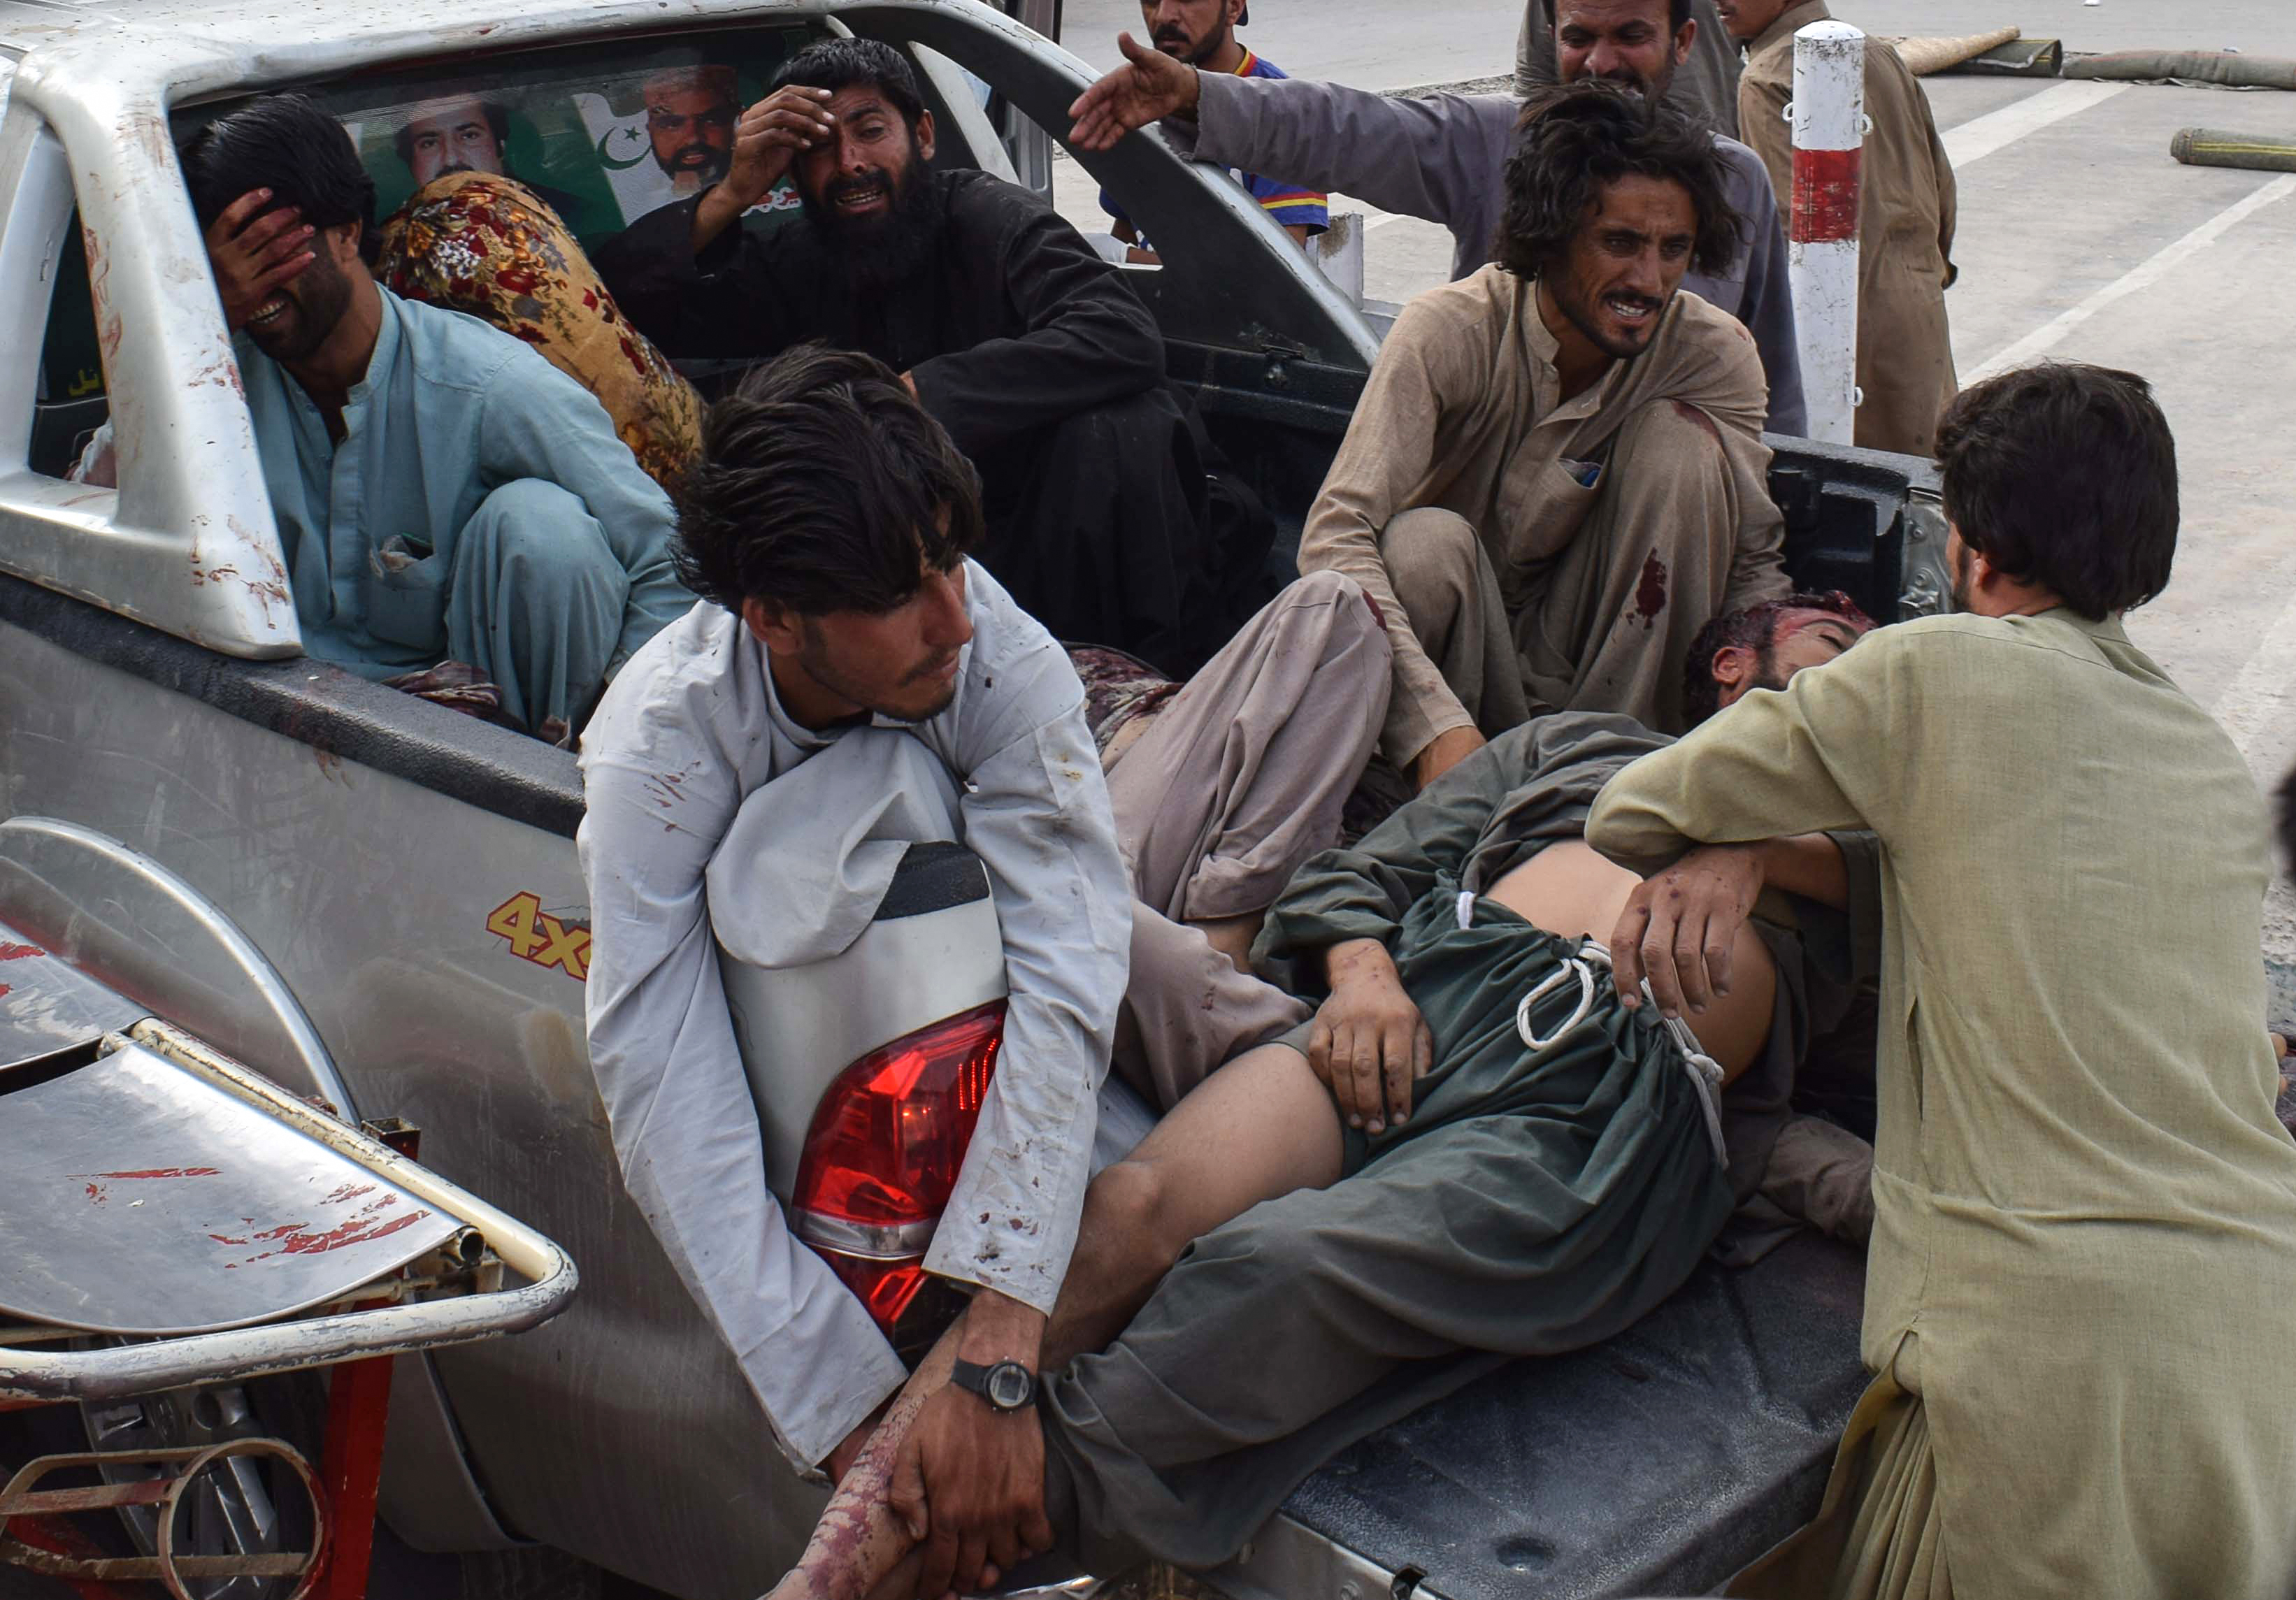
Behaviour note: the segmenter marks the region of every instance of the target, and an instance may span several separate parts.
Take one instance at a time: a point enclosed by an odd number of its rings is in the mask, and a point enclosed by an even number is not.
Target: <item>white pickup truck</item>
[[[0,916],[148,1008],[302,1092],[421,1125],[425,1163],[563,1243],[583,1276],[572,1310],[521,1338],[400,1360],[381,1506],[410,1593],[439,1594],[440,1552],[478,1580],[542,1551],[594,1587],[600,1569],[692,1600],[731,1600],[763,1590],[795,1555],[821,1501],[777,1455],[750,1394],[622,1191],[583,1048],[587,906],[572,844],[583,802],[573,756],[306,659],[234,359],[174,149],[191,127],[250,95],[291,86],[319,98],[358,139],[388,212],[413,186],[392,134],[414,103],[463,95],[493,109],[500,156],[593,244],[660,199],[636,84],[668,66],[720,62],[752,94],[790,51],[830,31],[885,38],[917,61],[942,133],[939,158],[1045,187],[1065,107],[1090,73],[1019,18],[971,0],[0,0]],[[1215,1586],[1244,1600],[1470,1600],[1703,1589],[1810,1512],[1835,1432],[1857,1392],[1858,1261],[1806,1238],[1741,1274],[1710,1267],[1645,1323],[1596,1351],[1513,1367],[1349,1450],[1308,1483]],[[1377,350],[1373,327],[1227,177],[1142,136],[1078,162],[1160,242],[1163,265],[1128,270],[1167,333],[1169,372],[1293,539]],[[950,846],[920,853],[844,968],[741,991],[775,1188],[864,1294],[914,1261],[932,1219],[845,1229],[796,1189],[820,1100],[853,1061],[922,1030],[960,1053],[980,1041],[948,1021],[996,1000],[1003,974],[957,959],[990,915],[978,862]],[[1845,588],[1884,620],[1939,606],[1942,524],[1924,463],[1779,439],[1773,487],[1789,518],[1788,564],[1807,586]],[[297,1381],[225,1396],[163,1395],[88,1411],[85,1427],[99,1445],[275,1425]],[[67,481],[78,445],[108,417],[119,441],[117,490]],[[267,1535],[261,1482],[207,1521],[212,1539],[258,1545]]]

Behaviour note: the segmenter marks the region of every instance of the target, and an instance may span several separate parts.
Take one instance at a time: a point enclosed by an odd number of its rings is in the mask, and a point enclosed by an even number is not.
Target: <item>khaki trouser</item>
[[[1423,507],[1394,517],[1381,535],[1381,554],[1416,636],[1480,731],[1490,737],[1546,710],[1622,712],[1662,732],[1683,731],[1682,662],[1700,629],[1722,608],[1742,518],[1732,475],[1710,421],[1690,407],[1660,400],[1634,413],[1614,440],[1579,532],[1555,559],[1501,574],[1490,552],[1505,547],[1504,530],[1479,530],[1451,510]]]
[[[1790,1216],[1800,1218],[1832,1237],[1863,1246],[1870,1243],[1874,1224],[1873,1147],[1857,1135],[1821,1118],[1796,1115],[1788,1120],[1776,1136],[1766,1167],[1760,1193]]]
[[[1130,984],[1118,1021],[1113,1065],[1163,1110],[1233,1055],[1289,1030],[1309,1013],[1305,1004],[1238,968],[1190,924],[1265,911],[1305,859],[1337,844],[1342,806],[1375,746],[1391,683],[1390,653],[1382,623],[1353,580],[1325,571],[1296,581],[1253,617],[1183,689],[1149,714],[1147,731],[1113,755],[1107,788],[1136,892]]]

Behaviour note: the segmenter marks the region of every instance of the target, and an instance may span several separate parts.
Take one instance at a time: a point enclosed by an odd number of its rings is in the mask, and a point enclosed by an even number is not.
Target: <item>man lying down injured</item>
[[[1247,1051],[1211,1075],[1087,1191],[1078,1246],[1045,1343],[1043,1511],[1024,1505],[1004,1548],[935,1539],[899,1441],[922,1395],[947,1382],[954,1334],[929,1357],[841,1486],[800,1564],[775,1592],[786,1600],[857,1600],[867,1593],[935,1596],[1019,1559],[1046,1533],[1096,1571],[1112,1573],[1147,1555],[1200,1569],[1228,1559],[1306,1476],[1342,1448],[1519,1356],[1566,1352],[1619,1333],[1679,1287],[1762,1176],[1802,1052],[1875,966],[1881,923],[1871,836],[1816,836],[1734,851],[1750,880],[1777,891],[1704,964],[1726,982],[1672,1006],[1622,1004],[1605,940],[1622,926],[1642,939],[1642,880],[1583,843],[1587,809],[1612,773],[1670,741],[1615,714],[1554,713],[1496,739],[1351,847],[1312,857],[1274,905],[1254,955],[1324,998],[1316,1017],[1284,1040]],[[1725,650],[1712,661],[1726,696],[1839,653],[1866,624],[1849,609],[1775,630],[1778,651]],[[1702,854],[1652,883],[1660,899],[1718,862]],[[1661,1000],[1677,1000],[1675,964],[1651,952]]]

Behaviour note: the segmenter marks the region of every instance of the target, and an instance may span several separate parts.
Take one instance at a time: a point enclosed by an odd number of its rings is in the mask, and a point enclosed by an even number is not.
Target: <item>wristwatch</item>
[[[985,1366],[959,1359],[953,1364],[950,1382],[979,1395],[997,1413],[1012,1413],[1034,1404],[1039,1385],[1037,1376],[1019,1361],[1008,1359]]]

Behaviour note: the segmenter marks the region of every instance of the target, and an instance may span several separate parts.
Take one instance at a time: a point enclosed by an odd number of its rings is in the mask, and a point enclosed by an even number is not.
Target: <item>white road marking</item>
[[[2134,86],[2129,83],[2078,79],[2065,81],[2002,109],[1971,119],[1940,135],[1948,156],[1956,171],[2041,128],[2086,110]]]
[[[2253,758],[2275,753],[2259,747],[2275,739],[2284,745],[2288,734],[2283,710],[2292,685],[2296,685],[2296,600],[2292,600],[2267,626],[2256,650],[2218,696],[2212,710],[2244,755]]]
[[[2125,273],[1961,377],[1964,388],[2020,364],[2054,347],[2069,333],[2115,303],[2154,283],[2257,211],[2296,192],[2296,173],[2273,179]]]

